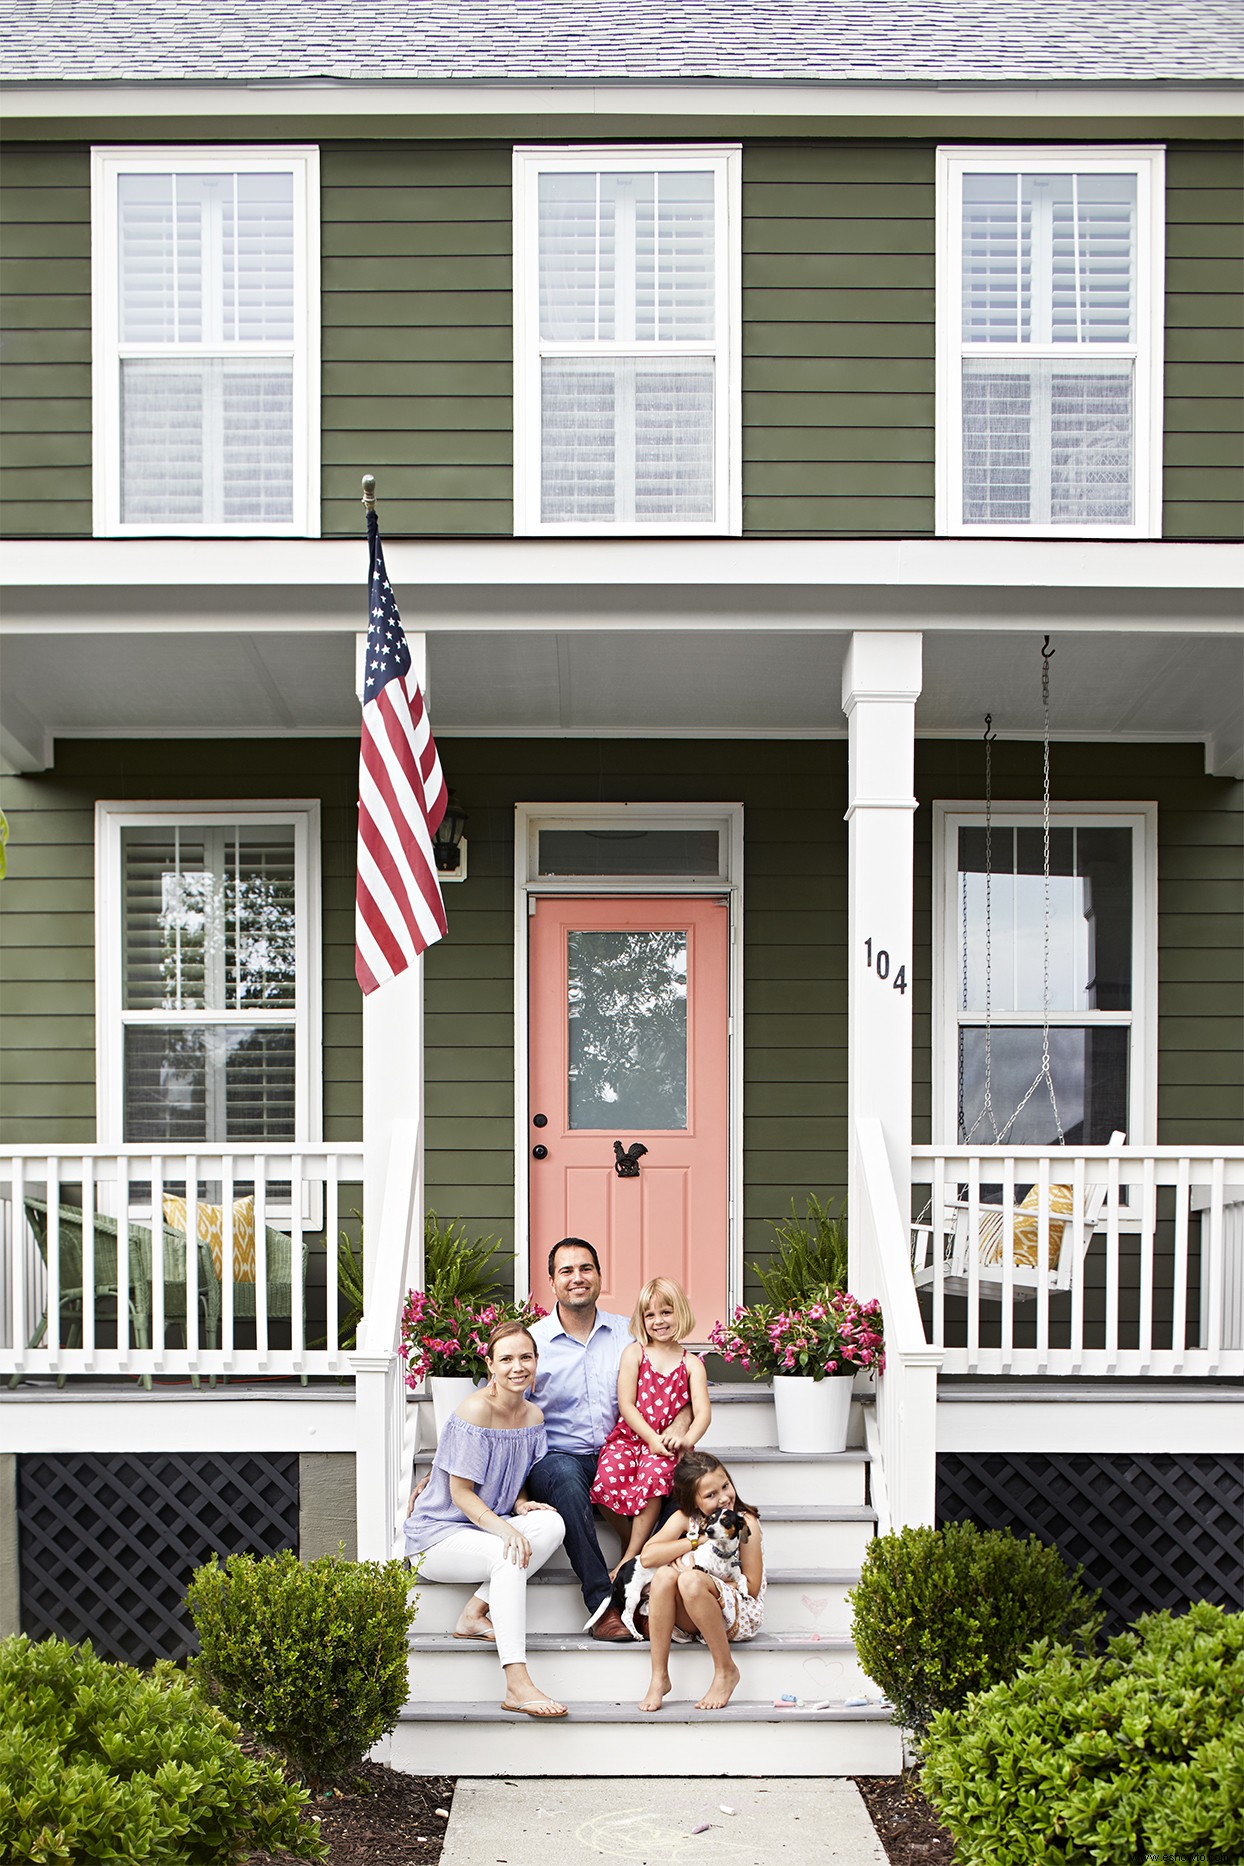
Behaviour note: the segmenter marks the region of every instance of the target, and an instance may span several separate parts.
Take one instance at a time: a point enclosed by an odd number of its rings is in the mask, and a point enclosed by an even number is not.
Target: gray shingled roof
[[[932,82],[1202,82],[1244,77],[1244,7],[1236,0],[899,0],[563,0],[6,0],[0,28],[0,79],[37,81],[312,80],[464,80]]]

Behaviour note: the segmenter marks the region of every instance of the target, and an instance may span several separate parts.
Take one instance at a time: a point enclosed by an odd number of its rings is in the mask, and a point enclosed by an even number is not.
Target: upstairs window
[[[1163,155],[1161,150],[945,149],[939,152],[938,346],[939,354],[939,530],[960,535],[1031,533],[1042,535],[1157,536],[1160,530],[1163,259]]]
[[[318,167],[316,150],[231,149],[214,155],[176,150],[95,150],[93,174],[95,497],[97,534],[307,535],[318,528],[318,296],[315,237]]]
[[[520,533],[596,533],[717,534],[741,530],[738,448],[739,152],[735,149],[595,148],[515,150],[515,309],[516,531]]]

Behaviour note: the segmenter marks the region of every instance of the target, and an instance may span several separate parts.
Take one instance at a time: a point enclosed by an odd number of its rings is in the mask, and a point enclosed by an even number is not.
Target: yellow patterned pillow
[[[256,1278],[255,1216],[253,1196],[235,1200],[233,1206],[234,1283],[254,1283]],[[224,1248],[223,1231],[223,1207],[199,1202],[197,1209],[197,1236],[210,1247],[216,1279],[222,1281]],[[172,1229],[185,1233],[187,1228],[187,1200],[170,1195],[164,1198],[164,1220]]]
[[[1022,1267],[1037,1268],[1039,1261],[1039,1188],[1035,1183],[1015,1208],[1012,1229],[1012,1251],[1014,1264]],[[1074,1193],[1071,1185],[1053,1184],[1049,1187],[1048,1268],[1054,1270],[1058,1268],[1064,1231],[1074,1209]],[[1002,1213],[995,1208],[981,1209],[981,1262],[987,1266],[1001,1263]]]

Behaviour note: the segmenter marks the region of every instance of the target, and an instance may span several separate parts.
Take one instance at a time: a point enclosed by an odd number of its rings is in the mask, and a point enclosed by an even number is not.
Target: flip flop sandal
[[[556,1711],[545,1711],[536,1707],[547,1705],[554,1701],[545,1698],[535,1698],[516,1705],[503,1703],[499,1706],[503,1711],[526,1715],[541,1721],[552,1721],[567,1715],[567,1708],[563,1707]]]
[[[479,1633],[467,1633],[454,1631],[452,1637],[459,1640],[482,1643],[495,1644],[495,1634]]]

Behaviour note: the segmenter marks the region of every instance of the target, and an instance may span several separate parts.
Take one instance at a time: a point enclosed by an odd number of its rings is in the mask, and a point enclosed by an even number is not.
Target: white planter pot
[[[477,1382],[467,1377],[430,1376],[429,1385],[432,1396],[436,1435],[438,1443],[446,1422],[465,1398],[476,1389]]]
[[[803,1376],[774,1375],[773,1386],[778,1447],[781,1452],[799,1454],[841,1451],[846,1448],[854,1375],[829,1377],[819,1382]]]

